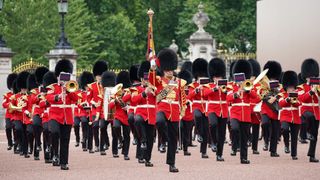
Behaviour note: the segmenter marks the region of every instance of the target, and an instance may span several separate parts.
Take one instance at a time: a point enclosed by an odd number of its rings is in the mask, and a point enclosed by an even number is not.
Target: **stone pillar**
[[[0,47],[0,82],[2,82],[2,84],[0,87],[0,97],[1,95],[0,102],[4,101],[3,100],[3,94],[7,92],[8,91],[6,83],[7,76],[12,72],[12,58],[14,54],[13,53],[10,48],[4,47]],[[4,117],[5,110],[1,107],[0,110],[0,129],[3,129],[5,124]]]
[[[49,69],[50,71],[54,71],[56,65],[59,60],[63,59],[67,59],[71,61],[73,65],[73,75],[76,76],[77,68],[76,70],[77,64],[77,59],[78,55],[74,49],[52,49],[47,55],[48,60],[49,58]]]
[[[198,29],[197,32],[193,33],[190,37],[190,38],[186,40],[189,45],[189,57],[190,61],[194,61],[197,58],[203,58],[207,60],[208,61],[210,60],[217,55],[216,47],[215,45],[216,43],[214,38],[207,32],[205,32],[204,28],[210,20],[207,14],[203,12],[204,8],[204,7],[201,2],[198,7],[198,13],[196,13],[193,17],[193,22],[197,25]]]

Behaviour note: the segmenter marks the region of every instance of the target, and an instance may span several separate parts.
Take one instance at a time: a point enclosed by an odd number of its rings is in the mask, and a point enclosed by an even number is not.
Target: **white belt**
[[[248,103],[236,103],[232,104],[232,106],[250,106],[250,104]]]
[[[155,105],[145,104],[143,105],[139,105],[135,107],[139,108],[155,108]]]
[[[180,101],[165,100],[167,99],[159,101],[162,102],[171,104],[175,104],[180,105],[179,102]]]
[[[227,104],[227,102],[225,101],[207,101],[209,105],[210,104]]]
[[[319,106],[319,104],[313,103],[302,103],[302,106]]]
[[[198,103],[203,104],[207,102],[208,101],[195,100],[193,100],[193,103]]]
[[[298,108],[296,107],[285,107],[281,108],[281,110],[298,110]]]
[[[73,108],[74,106],[75,105],[71,105],[57,104],[51,104],[51,107],[66,108]]]

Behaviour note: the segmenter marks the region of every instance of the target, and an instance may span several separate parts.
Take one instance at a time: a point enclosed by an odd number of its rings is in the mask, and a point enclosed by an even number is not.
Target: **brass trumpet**
[[[250,91],[253,87],[253,83],[249,80],[245,80],[242,84],[241,86],[243,90],[248,91]]]
[[[290,102],[291,104],[295,104],[299,102],[298,101],[297,97],[292,97]]]
[[[76,81],[72,80],[71,80],[67,82],[65,86],[66,86],[66,90],[70,93],[75,92],[79,89],[79,85]]]
[[[222,85],[220,88],[223,93],[227,92],[227,86],[226,85]]]

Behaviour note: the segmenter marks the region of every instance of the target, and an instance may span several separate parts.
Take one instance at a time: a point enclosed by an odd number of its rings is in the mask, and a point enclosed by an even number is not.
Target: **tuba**
[[[72,92],[76,92],[79,88],[79,83],[78,85],[77,81],[71,80],[69,81],[65,84],[67,92],[72,93]]]

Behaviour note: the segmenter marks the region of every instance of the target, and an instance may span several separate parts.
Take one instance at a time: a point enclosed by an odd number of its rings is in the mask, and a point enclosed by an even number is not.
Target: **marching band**
[[[282,72],[281,65],[275,61],[267,61],[261,73],[260,64],[255,60],[238,60],[230,67],[231,81],[226,78],[226,64],[222,59],[216,58],[209,61],[199,58],[192,63],[188,62],[183,65],[180,72],[176,74],[178,62],[176,53],[170,49],[162,49],[156,58],[131,67],[129,71],[122,71],[116,74],[108,70],[108,63],[104,61],[97,61],[93,67],[93,72],[83,72],[76,81],[72,78],[73,66],[69,60],[63,59],[58,62],[53,73],[44,67],[39,67],[32,73],[24,71],[17,74],[13,73],[8,75],[7,82],[8,91],[4,96],[2,105],[5,110],[6,135],[8,142],[8,151],[13,149],[14,153],[29,158],[32,153],[35,160],[40,160],[40,151],[44,152],[45,163],[51,163],[55,166],[59,166],[63,170],[68,170],[70,134],[73,126],[76,138],[76,147],[81,146],[82,150],[91,153],[99,152],[101,156],[106,154],[111,142],[112,154],[115,159],[119,157],[118,150],[120,149],[124,159],[129,161],[130,131],[133,135],[133,144],[137,148],[135,159],[147,167],[153,167],[152,159],[153,145],[158,138],[158,147],[160,152],[167,152],[166,161],[170,172],[178,172],[176,165],[176,153],[181,147],[184,156],[191,156],[189,150],[194,136],[200,144],[200,154],[202,158],[209,158],[207,152],[208,146],[216,155],[216,160],[220,162],[224,161],[223,155],[227,126],[229,131],[231,143],[231,155],[235,156],[240,150],[240,164],[249,164],[248,153],[248,147],[252,146],[252,154],[259,155],[258,144],[261,127],[264,145],[262,150],[269,151],[271,157],[279,157],[277,146],[282,135],[285,153],[290,153],[293,160],[298,160],[298,139],[305,143],[305,138],[309,139],[309,150],[307,155],[310,162],[319,162],[315,155],[320,117],[320,90],[319,63],[313,59],[307,59],[302,63],[300,75],[293,71]],[[112,141],[107,130],[110,123]]]

